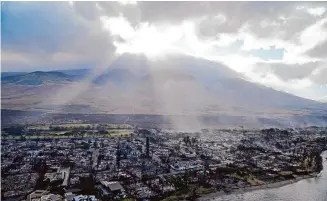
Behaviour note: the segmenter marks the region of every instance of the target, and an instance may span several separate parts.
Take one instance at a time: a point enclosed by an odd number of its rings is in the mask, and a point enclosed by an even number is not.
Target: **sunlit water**
[[[298,182],[278,188],[265,189],[239,194],[233,194],[221,196],[210,200],[215,201],[327,201],[327,163],[326,159],[327,155],[327,150],[322,155],[324,160],[323,164],[324,168],[321,173],[321,177],[302,180]]]

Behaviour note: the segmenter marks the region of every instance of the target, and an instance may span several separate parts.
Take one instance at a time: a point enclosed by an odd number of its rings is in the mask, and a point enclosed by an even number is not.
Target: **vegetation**
[[[43,125],[21,126],[14,126],[2,129],[2,137],[5,139],[14,140],[12,139],[18,140],[35,139],[50,139],[73,138],[103,138],[120,137],[129,136],[132,131],[131,129],[132,127],[128,125],[101,124],[62,124],[60,125]]]

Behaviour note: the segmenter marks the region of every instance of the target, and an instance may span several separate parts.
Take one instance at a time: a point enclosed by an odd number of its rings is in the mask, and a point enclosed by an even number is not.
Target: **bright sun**
[[[127,53],[141,53],[145,54],[148,58],[157,58],[162,56],[168,53],[172,53],[178,51],[177,44],[185,34],[184,35],[185,31],[181,25],[180,27],[174,26],[167,27],[163,26],[158,26],[154,27],[146,23],[141,24],[138,28],[134,28],[122,17],[113,18],[103,17],[100,18],[104,29],[108,31],[114,36],[120,37],[120,40],[113,41],[116,47],[116,51],[118,54]]]

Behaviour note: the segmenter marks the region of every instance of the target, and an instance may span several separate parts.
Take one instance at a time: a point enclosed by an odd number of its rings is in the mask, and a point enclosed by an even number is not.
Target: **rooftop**
[[[115,181],[110,182],[106,181],[101,181],[100,183],[111,190],[112,191],[122,190],[123,188],[119,182]]]

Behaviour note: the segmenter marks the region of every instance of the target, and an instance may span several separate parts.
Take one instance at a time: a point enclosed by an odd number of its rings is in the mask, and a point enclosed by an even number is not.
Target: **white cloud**
[[[105,16],[101,16],[100,19],[101,23],[102,21],[102,26],[113,35],[121,36],[122,38],[126,40],[130,40],[134,34],[134,30],[131,26],[127,20],[120,16],[121,17],[117,17],[109,18]]]
[[[324,14],[326,10],[326,8],[324,7],[318,7],[314,8],[310,8],[307,10],[309,14],[310,13],[312,15],[316,16],[320,16]]]
[[[17,51],[5,54],[7,62],[35,63],[39,62],[43,64],[47,59],[53,63],[71,63],[81,61],[95,61],[110,55],[115,51],[120,54],[125,52],[134,53],[144,53],[150,58],[163,58],[166,54],[183,53],[224,63],[232,69],[243,74],[249,80],[306,97],[315,97],[311,94],[312,89],[322,82],[322,75],[326,72],[320,67],[315,70],[314,66],[302,67],[313,63],[326,61],[325,45],[327,40],[327,31],[326,2],[314,2],[310,3],[302,2],[146,2],[122,1],[120,2],[79,2],[69,3],[75,13],[74,20],[86,25],[88,32],[63,45],[61,49],[44,56],[41,60],[35,59],[35,54]],[[272,47],[283,50],[282,57],[278,60],[265,60],[252,51],[265,51],[265,54],[273,54]],[[272,66],[278,64],[278,70],[270,68],[262,68],[261,73],[255,69],[264,62]],[[297,71],[289,66],[298,66],[302,69]],[[322,91],[316,91],[316,97],[320,96]]]
[[[124,5],[133,4],[131,5],[136,5],[137,3],[137,1],[127,0],[121,0],[118,2]]]
[[[74,6],[74,2],[72,1],[68,1],[69,6],[72,7]]]
[[[327,22],[327,18],[325,19],[323,19],[312,25],[303,31],[300,36],[300,41],[302,45],[303,51],[307,50],[317,45],[326,40],[327,40],[327,30],[323,28],[324,23],[326,23]]]
[[[169,26],[163,25],[159,26],[155,26],[148,23],[144,23],[140,24],[137,28],[133,28],[129,22],[125,18],[121,17],[115,18],[101,17],[101,21],[104,28],[114,36],[118,36],[120,38],[113,42],[117,48],[116,52],[120,54],[125,53],[142,53],[148,56],[150,59],[157,58],[166,54],[178,53],[183,52],[187,54],[188,48],[181,43],[187,41],[193,49],[197,49],[195,47],[202,48],[197,45],[198,41],[193,37],[195,37],[194,33],[192,36],[192,25],[186,22],[179,26]],[[191,52],[195,54],[197,52]]]

